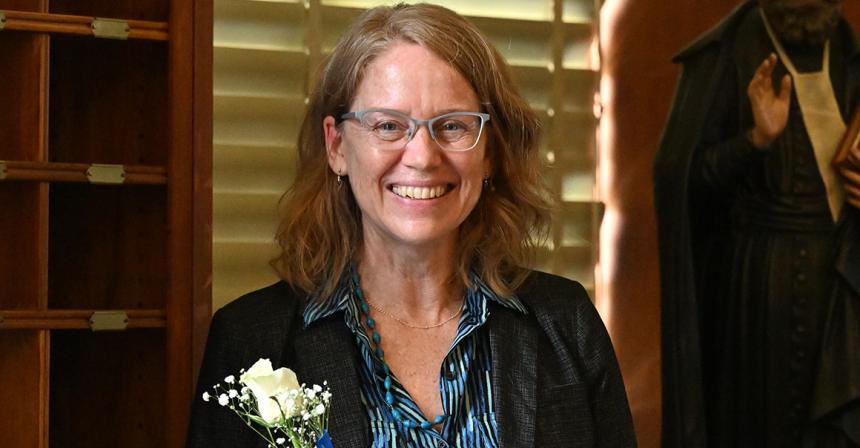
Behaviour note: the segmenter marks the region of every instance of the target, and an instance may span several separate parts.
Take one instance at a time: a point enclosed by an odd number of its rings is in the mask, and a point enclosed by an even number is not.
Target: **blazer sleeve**
[[[606,448],[637,447],[632,418],[621,373],[609,335],[597,311],[588,297],[587,293],[581,285],[577,284],[577,307],[575,327],[575,338],[583,365],[589,392],[589,401],[596,428],[597,446]]]
[[[586,372],[589,388],[589,398],[597,427],[597,445],[601,447],[636,447],[636,435],[633,429],[633,421],[620,369],[609,336],[597,311],[589,300],[579,314],[581,320],[579,341],[586,367]]]
[[[275,366],[289,366],[291,360],[285,358],[285,349],[289,343],[292,331],[299,325],[296,320],[300,317],[297,297],[285,283],[281,282],[251,293],[232,302],[216,312],[212,320],[196,389],[192,402],[192,409],[186,447],[191,448],[212,448],[261,447],[265,446],[264,440],[245,424],[242,419],[229,409],[218,405],[217,399],[204,402],[201,395],[207,391],[213,394],[213,385],[224,384],[225,377],[229,375],[238,376],[241,369],[247,369],[260,358],[269,358]]]
[[[576,384],[584,395],[570,403],[572,424],[562,429],[554,428],[549,430],[571,430],[580,440],[580,446],[607,448],[625,448],[637,446],[632,418],[621,373],[609,335],[597,311],[583,286],[577,282],[551,274],[535,272],[521,290],[520,297],[526,301],[547,338],[546,342],[550,349],[544,366],[539,373],[545,384]],[[577,434],[587,424],[586,434]],[[557,365],[558,371],[551,371]]]
[[[187,448],[218,448],[251,447],[256,445],[258,436],[245,426],[241,419],[227,408],[217,404],[217,397],[205,403],[202,397],[204,391],[214,395],[213,385],[218,384],[224,385],[224,378],[228,375],[238,375],[240,369],[249,367],[242,353],[242,347],[247,345],[235,326],[230,325],[228,316],[219,311],[212,320],[199,376],[195,395],[192,402],[192,410],[187,442]]]

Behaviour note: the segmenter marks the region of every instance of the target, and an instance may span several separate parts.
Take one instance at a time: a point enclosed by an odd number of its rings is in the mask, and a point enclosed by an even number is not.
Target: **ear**
[[[344,155],[342,151],[342,136],[337,126],[336,120],[331,116],[326,116],[323,121],[323,127],[328,163],[333,172],[338,175],[347,175],[346,163]]]

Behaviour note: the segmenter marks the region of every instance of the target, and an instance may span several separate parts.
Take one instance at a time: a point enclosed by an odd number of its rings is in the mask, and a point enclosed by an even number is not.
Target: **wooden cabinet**
[[[176,447],[183,446],[196,373],[205,340],[211,305],[212,0],[0,0],[0,444],[4,447]]]

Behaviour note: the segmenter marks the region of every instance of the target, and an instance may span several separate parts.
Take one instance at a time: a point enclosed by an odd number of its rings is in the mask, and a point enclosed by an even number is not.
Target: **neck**
[[[455,261],[457,257],[454,240],[447,244],[436,244],[424,247],[399,247],[393,250],[389,247],[381,247],[375,243],[373,239],[365,239],[365,244],[358,265],[362,288],[366,293],[368,301],[394,313],[400,317],[415,322],[424,322],[433,321],[449,315],[461,305],[465,290],[456,273]]]

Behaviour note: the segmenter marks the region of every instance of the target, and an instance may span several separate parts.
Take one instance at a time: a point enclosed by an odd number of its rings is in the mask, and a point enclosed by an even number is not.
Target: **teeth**
[[[446,193],[446,186],[428,187],[402,186],[393,186],[392,191],[397,195],[403,197],[415,199],[431,199],[439,197]]]

